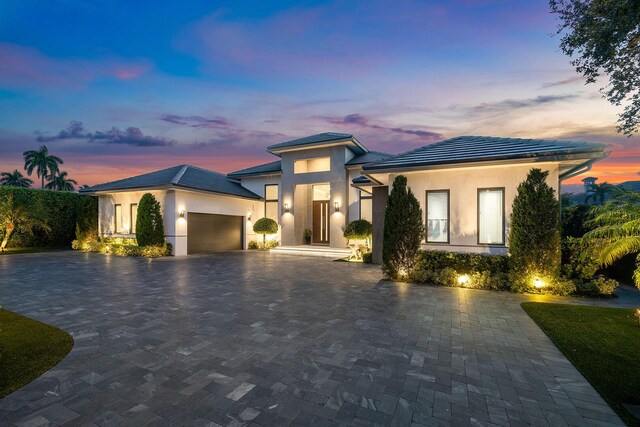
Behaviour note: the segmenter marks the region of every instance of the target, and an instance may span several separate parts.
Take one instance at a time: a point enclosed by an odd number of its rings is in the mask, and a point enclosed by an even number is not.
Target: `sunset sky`
[[[585,85],[558,48],[557,23],[545,1],[514,0],[273,2],[269,1],[81,1],[4,0],[0,5],[0,172],[23,168],[22,152],[46,144],[52,153],[65,159],[62,168],[81,184],[94,184],[184,163],[226,172],[275,159],[264,150],[269,144],[324,131],[351,132],[370,149],[397,153],[446,138],[462,135],[481,135],[573,139],[611,144],[612,156],[596,165],[590,174],[610,183],[640,179],[640,136],[629,138],[614,133],[618,109],[601,98],[597,85]]]

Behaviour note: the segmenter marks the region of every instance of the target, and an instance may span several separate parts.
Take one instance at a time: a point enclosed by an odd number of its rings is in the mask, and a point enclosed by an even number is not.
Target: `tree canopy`
[[[615,106],[626,105],[619,117],[617,131],[629,135],[640,131],[640,0],[550,0],[551,12],[558,15],[560,19],[558,34],[562,34],[560,48],[565,54],[573,58],[571,64],[587,79],[587,83],[595,83],[602,74],[608,75],[609,85],[600,89],[604,97]]]

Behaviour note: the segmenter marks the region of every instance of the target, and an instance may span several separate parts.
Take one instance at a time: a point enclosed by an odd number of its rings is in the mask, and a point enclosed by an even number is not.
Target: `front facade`
[[[548,171],[548,183],[559,195],[561,181],[588,170],[592,163],[606,157],[603,145],[563,141],[478,137],[458,137],[397,155],[370,151],[351,134],[323,133],[266,147],[279,160],[224,175],[185,165],[89,188],[83,191],[100,197],[100,231],[103,236],[135,237],[135,214],[140,197],[147,192],[154,194],[163,207],[166,238],[173,246],[175,256],[247,248],[248,242],[262,239],[251,230],[256,219],[268,216],[279,224],[278,234],[269,238],[277,239],[281,247],[298,248],[305,244],[305,235],[311,234],[311,247],[342,249],[348,244],[342,233],[349,222],[365,218],[374,224],[373,240],[374,262],[381,260],[382,234],[386,201],[395,176],[407,176],[408,185],[421,203],[426,230],[423,243],[424,248],[463,252],[506,253],[511,207],[519,185],[533,166]]]

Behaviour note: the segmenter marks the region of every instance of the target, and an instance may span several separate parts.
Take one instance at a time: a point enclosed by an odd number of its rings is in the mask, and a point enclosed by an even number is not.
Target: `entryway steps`
[[[342,249],[340,248],[333,248],[326,246],[301,245],[299,246],[279,246],[271,249],[270,252],[277,254],[282,254],[306,256],[315,256],[335,258],[345,258],[350,256],[351,250],[347,248]]]

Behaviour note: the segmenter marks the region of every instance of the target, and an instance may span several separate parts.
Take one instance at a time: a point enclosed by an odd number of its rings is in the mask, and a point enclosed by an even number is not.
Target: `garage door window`
[[[272,219],[277,222],[279,222],[279,217],[278,213],[279,207],[279,200],[278,196],[279,188],[278,184],[266,184],[265,187],[265,217]]]

